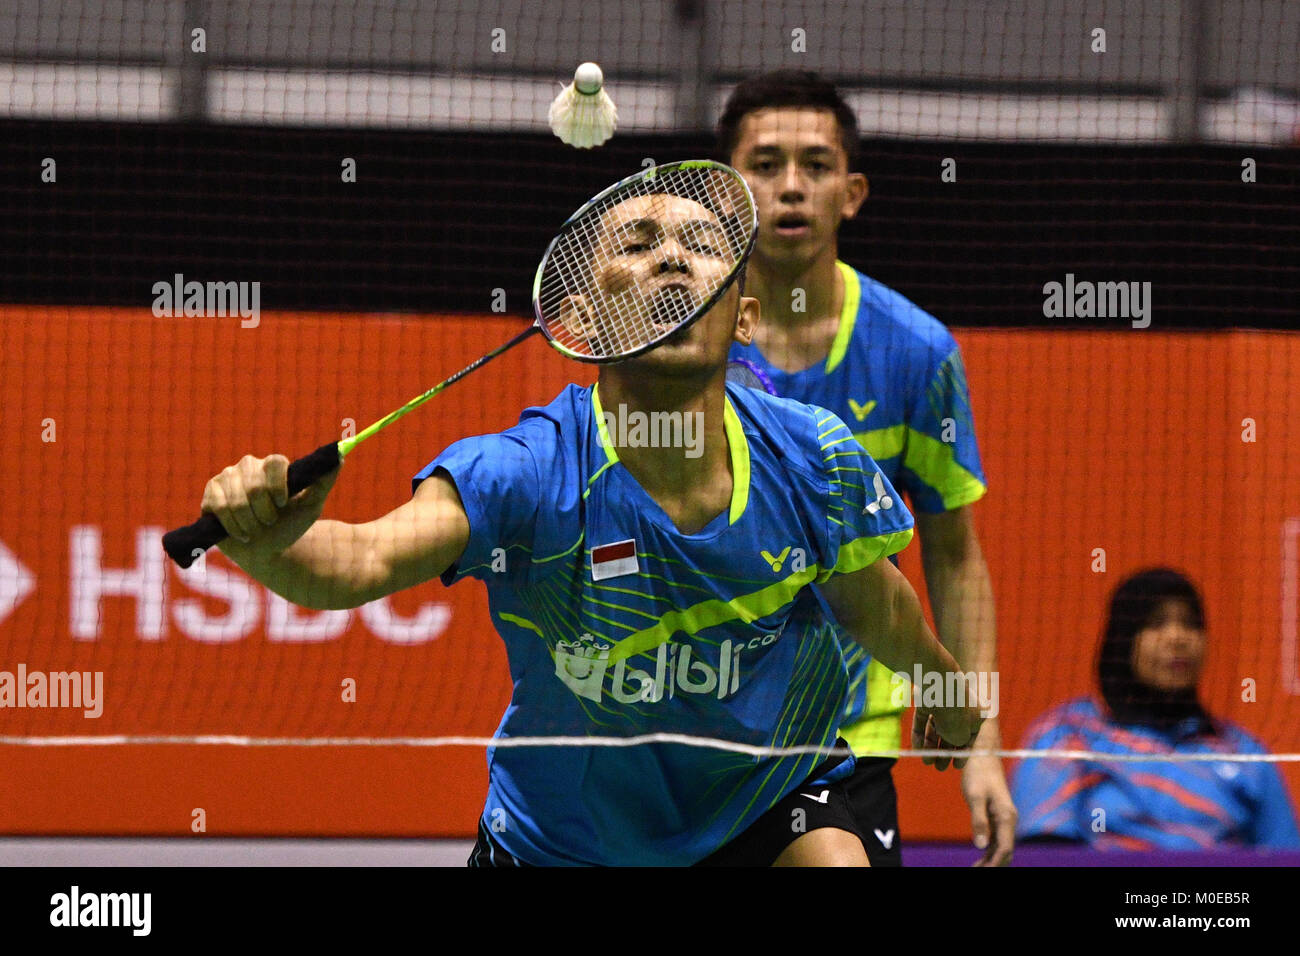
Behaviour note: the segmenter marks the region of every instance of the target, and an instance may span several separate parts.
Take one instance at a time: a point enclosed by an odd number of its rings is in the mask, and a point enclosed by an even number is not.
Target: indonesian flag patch
[[[634,539],[596,547],[591,552],[591,572],[593,582],[639,572],[639,566],[636,550],[636,543]]]

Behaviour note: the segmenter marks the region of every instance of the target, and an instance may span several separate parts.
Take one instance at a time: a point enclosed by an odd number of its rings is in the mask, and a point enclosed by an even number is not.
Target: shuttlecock
[[[591,61],[580,65],[575,72],[574,80],[563,89],[550,106],[549,119],[552,130],[562,141],[577,148],[585,149],[602,144],[612,136],[617,122],[617,109],[603,87],[603,74],[599,66]]]

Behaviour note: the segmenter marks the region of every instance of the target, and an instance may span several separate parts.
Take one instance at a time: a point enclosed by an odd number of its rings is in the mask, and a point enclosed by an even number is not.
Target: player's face
[[[1205,645],[1205,635],[1196,625],[1191,609],[1184,601],[1173,599],[1162,602],[1145,626],[1135,637],[1132,665],[1135,676],[1143,684],[1162,691],[1176,691],[1194,688],[1198,682],[1202,667]]]
[[[678,196],[658,194],[627,199],[601,216],[593,282],[597,296],[596,307],[605,314],[607,323],[615,315],[621,325],[649,330],[652,338],[677,324],[680,319],[692,313],[725,278],[734,261],[727,233],[715,215],[700,204]]]
[[[722,224],[710,210],[689,199],[663,194],[632,198],[607,211],[601,220],[590,307],[607,318],[618,315],[621,327],[639,329],[647,342],[658,337],[696,309],[727,276],[735,262],[734,248]],[[634,362],[657,368],[697,368],[708,363],[723,365],[735,331],[739,294],[734,284],[708,313]]]
[[[755,198],[761,223],[754,255],[762,262],[796,265],[805,264],[834,244],[841,220],[853,217],[867,196],[867,178],[849,171],[838,122],[830,110],[811,108],[776,108],[754,111],[743,118],[730,163],[743,175]]]

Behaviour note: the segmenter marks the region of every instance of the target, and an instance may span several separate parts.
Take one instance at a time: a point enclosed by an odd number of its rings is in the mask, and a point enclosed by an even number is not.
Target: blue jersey
[[[1279,849],[1300,849],[1296,818],[1278,769],[1272,764],[1219,761],[1174,762],[1159,760],[1113,763],[1067,759],[1032,758],[1019,764],[1012,779],[1012,797],[1019,811],[1019,838],[1052,837],[1083,842],[1099,847],[1145,850],[1205,850],[1224,845]],[[1042,715],[1029,732],[1025,749],[1063,749],[1138,755],[1268,753],[1258,741],[1233,724],[1220,724],[1220,734],[1199,733],[1194,721],[1163,731],[1147,727],[1113,723],[1098,700],[1080,697]]]
[[[797,372],[785,372],[771,364],[756,346],[733,346],[731,357],[748,359],[768,374],[778,395],[829,409],[856,430],[854,434],[893,486],[906,492],[916,512],[939,513],[972,503],[984,495],[986,488],[974,429],[964,368],[957,343],[942,324],[898,293],[840,262],[836,263],[845,287],[839,327],[826,361]],[[859,754],[897,749],[902,706],[892,688],[890,671],[872,660],[861,646],[845,636],[843,644],[852,684],[842,732]]]
[[[547,407],[527,409],[513,429],[455,443],[418,474],[415,483],[444,468],[460,492],[470,527],[468,546],[443,581],[473,576],[486,583],[492,619],[506,646],[514,691],[496,735],[631,736],[655,732],[682,733],[762,746],[833,746],[847,688],[842,652],[811,586],[835,574],[857,571],[907,545],[913,518],[882,477],[843,423],[830,412],[729,385],[725,421],[734,484],[730,507],[697,533],[685,535],[619,462],[615,444],[635,442],[632,417],[602,411],[597,389],[570,385]],[[483,820],[502,847],[528,864],[695,864],[733,838],[813,773],[820,755],[762,758],[677,743],[622,747],[495,747],[489,750],[489,788]],[[846,762],[826,779],[850,772]]]

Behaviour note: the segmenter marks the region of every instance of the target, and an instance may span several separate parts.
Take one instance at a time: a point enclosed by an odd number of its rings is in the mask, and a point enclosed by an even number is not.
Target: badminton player
[[[705,316],[641,357],[602,367],[596,387],[567,386],[547,407],[526,409],[516,427],[453,443],[415,476],[413,499],[373,522],[354,524],[319,519],[335,473],[289,500],[285,457],[246,458],[209,480],[202,502],[230,534],[221,549],[248,573],[290,601],[312,608],[350,608],[438,576],[447,584],[472,576],[486,583],[492,620],[506,646],[513,689],[497,738],[544,735],[625,737],[652,732],[688,734],[759,746],[833,747],[848,680],[841,651],[814,587],[850,634],[892,667],[955,671],[956,662],[928,630],[915,594],[887,558],[912,536],[909,511],[835,414],[724,382],[729,346],[752,340],[759,306],[733,283]],[[471,865],[641,864],[868,865],[841,783],[852,761],[822,753],[764,758],[678,742],[630,746],[493,747],[489,752],[489,788]],[[692,293],[717,269],[716,248],[698,223],[717,217],[693,201],[660,194],[621,202],[602,217],[596,242],[614,244],[619,268],[591,276],[593,301],[572,304],[575,324],[631,274],[675,293]],[[698,416],[703,428],[698,452],[629,440],[618,422],[639,411]],[[933,747],[964,746],[981,724],[974,707],[934,709]]]
[[[956,342],[937,320],[894,291],[838,260],[838,230],[842,219],[853,218],[868,195],[867,178],[856,171],[858,135],[855,117],[833,86],[808,72],[782,71],[742,81],[730,97],[718,126],[720,157],[741,172],[753,192],[760,214],[759,238],[749,266],[750,292],[761,300],[765,320],[751,346],[733,345],[733,357],[750,360],[769,376],[777,394],[827,408],[847,422],[893,486],[906,491],[916,514],[926,582],[939,634],[965,668],[978,672],[996,669],[994,608],[989,576],[972,521],[971,505],[986,494],[962,362]],[[845,649],[853,680],[843,734],[859,757],[849,789],[874,866],[902,864],[891,758],[870,756],[899,748],[901,708],[889,668],[850,639]],[[1010,862],[1017,816],[999,759],[980,755],[966,762],[961,784],[984,865]],[[997,748],[996,720],[987,720],[976,747]]]

